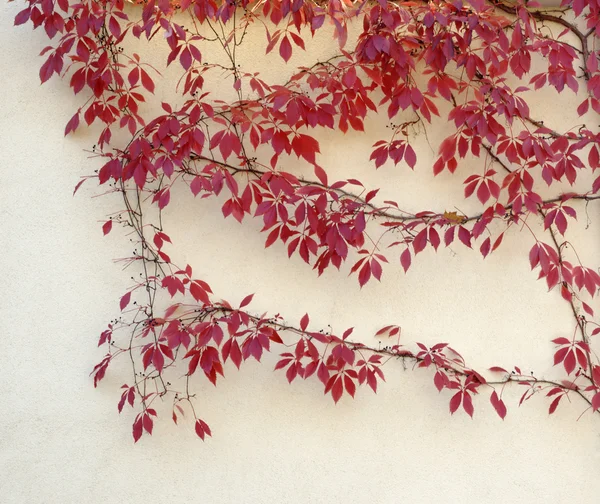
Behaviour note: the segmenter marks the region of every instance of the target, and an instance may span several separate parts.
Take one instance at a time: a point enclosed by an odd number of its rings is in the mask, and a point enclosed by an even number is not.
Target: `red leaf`
[[[105,222],[102,227],[103,233],[105,235],[106,235],[111,232],[112,226],[112,220],[109,220]]]
[[[111,16],[108,23],[109,29],[114,38],[117,39],[120,37],[121,33],[121,28],[116,18]]]
[[[600,155],[598,149],[596,145],[594,145],[590,150],[588,156],[588,162],[591,168],[594,170],[600,165]]]
[[[426,247],[427,243],[427,228],[425,228],[417,234],[417,235],[413,241],[413,246],[415,254],[415,255],[422,251]]]
[[[79,181],[75,187],[73,192],[73,196],[74,196],[86,180],[88,180],[88,178],[83,178],[83,179]]]
[[[154,351],[154,347],[150,347],[144,352],[142,361],[144,369],[144,370],[147,369],[151,362],[153,357]]]
[[[588,110],[589,106],[589,102],[587,98],[578,106],[577,111],[578,115],[581,116],[585,114]]]
[[[471,395],[467,392],[463,392],[463,399],[462,403],[464,409],[471,418],[473,417],[474,411]]]
[[[600,407],[600,392],[597,392],[592,398],[591,404],[594,411],[598,410]]]
[[[482,255],[484,258],[489,254],[490,250],[490,239],[489,237],[485,239],[480,248],[480,251]]]
[[[575,353],[573,350],[569,350],[563,362],[565,370],[567,374],[571,374],[574,370],[576,366],[576,358]]]
[[[444,234],[444,242],[446,246],[449,246],[454,240],[456,226],[452,226],[448,228]]]
[[[128,305],[130,301],[131,296],[131,292],[127,292],[124,296],[123,295],[120,301],[120,310],[123,311]]]
[[[367,283],[371,276],[371,269],[370,262],[366,261],[360,271],[358,277],[360,287],[364,286]]]
[[[141,78],[142,84],[150,93],[154,93],[154,88],[155,88],[153,80],[150,77],[143,69],[140,69],[141,74]]]
[[[70,133],[75,131],[79,125],[79,112],[75,113],[66,125],[64,135],[66,136]]]
[[[317,376],[321,382],[326,386],[330,378],[329,377],[329,372],[326,366],[321,362],[317,370]]]
[[[269,247],[276,241],[279,236],[280,231],[281,227],[275,227],[269,234],[265,243],[265,248]]]
[[[328,178],[326,172],[320,166],[316,165],[315,164],[314,170],[316,175],[319,180],[324,186],[328,186]]]
[[[371,262],[371,267],[372,273],[375,278],[380,281],[381,279],[382,269],[381,265],[376,259],[372,259]]]
[[[208,424],[206,424],[203,420],[199,419],[198,421],[199,421],[204,431],[207,435],[212,437],[212,433],[210,428]]]
[[[289,384],[290,383],[296,378],[298,372],[298,368],[297,363],[293,363],[288,369],[286,373],[286,378]]]
[[[400,261],[403,268],[405,272],[405,274],[411,265],[411,254],[409,249],[408,248],[403,251],[403,252],[400,257]]]
[[[39,71],[40,79],[42,83],[46,82],[51,77],[54,72],[54,56],[50,55],[46,61],[42,66]]]
[[[449,405],[450,412],[452,415],[455,411],[456,412],[462,401],[462,396],[463,392],[459,390],[451,399]]]
[[[430,229],[429,227],[429,241],[435,250],[437,251],[441,241],[438,233],[435,229],[435,228],[431,227]]]
[[[203,440],[205,439],[205,433],[201,423],[200,424],[200,420],[196,420],[195,425],[195,431],[198,436]]]
[[[141,437],[143,433],[143,431],[142,418],[140,414],[136,419],[133,424],[132,435],[133,433],[134,442],[137,442]]]
[[[15,17],[14,21],[14,25],[17,26],[23,24],[29,20],[31,11],[31,8],[26,8],[18,13]]]
[[[187,47],[181,52],[180,57],[180,63],[185,70],[188,71],[192,63],[192,57],[190,52],[188,48]]]
[[[168,204],[170,200],[170,191],[171,190],[168,189],[161,191],[160,195],[158,199],[158,205],[160,209],[161,209],[165,208]]]
[[[242,360],[242,353],[238,344],[237,341],[233,340],[231,344],[230,357],[233,362],[239,370]]]
[[[290,364],[290,361],[291,363],[293,359],[290,357],[282,359],[279,361],[278,361],[274,368],[274,370],[278,370],[284,368]]]
[[[554,221],[554,223],[561,234],[563,237],[567,228],[567,222],[563,212],[558,212]]]
[[[129,388],[129,391],[127,395],[127,400],[131,407],[132,406],[133,408],[135,397],[135,388],[132,386],[133,387]]]
[[[285,62],[288,62],[291,57],[292,53],[292,46],[286,34],[282,40],[279,49],[280,56],[284,59]]]
[[[250,295],[246,296],[242,301],[240,305],[240,308],[242,308],[248,305],[252,301],[254,293]]]
[[[482,204],[486,203],[490,196],[490,192],[486,183],[484,182],[479,185],[479,186],[477,190],[477,197]]]
[[[557,408],[558,405],[560,401],[564,395],[558,395],[552,402],[549,408],[549,414],[553,414]]]
[[[471,248],[471,234],[467,229],[462,226],[460,226],[458,232],[458,236],[460,241],[465,245],[470,248]]]
[[[308,314],[305,314],[302,318],[300,322],[300,327],[302,331],[305,331],[308,326],[309,322],[309,318]]]
[[[153,364],[154,366],[157,371],[161,372],[164,366],[164,357],[161,351],[158,347],[156,347],[153,353]]]
[[[414,169],[417,160],[416,155],[414,149],[409,145],[411,144],[406,144],[406,146],[404,154],[404,159],[407,163],[411,169]]]
[[[191,281],[189,288],[190,292],[196,301],[201,302],[205,304],[210,304],[210,300],[207,293],[197,281]]]
[[[354,398],[356,389],[356,386],[354,382],[348,375],[344,376],[344,382],[345,388],[349,395]]]
[[[377,393],[377,379],[375,373],[376,372],[368,371],[367,374],[367,382],[369,386],[370,386],[374,393]]]
[[[448,381],[444,379],[445,375],[444,375],[439,371],[437,371],[434,376],[434,384],[439,392],[440,391],[446,386],[446,381]]]
[[[507,413],[507,409],[503,401],[498,396],[496,391],[493,391],[493,392],[490,398],[490,401],[500,418],[504,420],[505,417]]]
[[[127,391],[124,391],[122,395],[118,404],[118,412],[121,413],[125,403],[127,394]]]
[[[343,393],[343,384],[341,376],[338,376],[335,380],[332,388],[331,391],[334,402],[337,403],[341,397]]]
[[[205,439],[205,435],[212,436],[211,431],[209,427],[205,422],[200,419],[197,419],[195,423],[195,431],[198,436],[203,440]]]
[[[495,241],[492,247],[492,251],[496,250],[499,247],[503,240],[504,232],[500,234]]]

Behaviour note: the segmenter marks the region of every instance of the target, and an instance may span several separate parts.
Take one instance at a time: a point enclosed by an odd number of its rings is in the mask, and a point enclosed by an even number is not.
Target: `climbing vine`
[[[121,313],[101,334],[98,344],[106,353],[91,373],[96,387],[117,358],[131,362],[131,373],[122,387],[118,410],[134,407],[133,440],[152,433],[155,418],[167,410],[176,424],[183,415],[192,416],[196,434],[203,439],[212,432],[200,413],[194,386],[204,378],[216,385],[229,360],[238,368],[249,359],[260,361],[266,351],[280,355],[275,367],[289,381],[314,378],[337,403],[344,394],[353,397],[360,386],[376,392],[384,376],[384,364],[400,360],[430,370],[435,388],[449,391],[449,409],[473,415],[473,397],[485,394],[501,419],[508,414],[502,391],[511,383],[524,386],[521,402],[538,393],[547,396],[552,414],[564,398],[577,397],[585,410],[597,413],[600,406],[600,362],[593,348],[600,326],[594,307],[600,287],[598,264],[583,264],[568,236],[570,223],[600,199],[600,135],[592,118],[600,112],[599,26],[600,0],[563,0],[559,8],[543,10],[533,2],[489,0],[342,1],[288,0],[150,0],[131,5],[119,0],[29,0],[14,22],[43,29],[52,43],[42,51],[41,82],[56,75],[67,80],[78,102],[65,128],[66,136],[87,125],[99,128],[93,158],[102,160],[97,171],[83,178],[74,191],[89,179],[122,196],[123,205],[101,226],[105,236],[117,225],[134,235],[135,251],[125,262],[139,267],[140,275],[119,301]],[[573,332],[548,342],[556,347],[553,364],[564,371],[563,379],[546,379],[522,368],[475,370],[447,343],[426,346],[384,321],[376,336],[390,338],[385,346],[355,341],[352,328],[340,332],[312,326],[308,314],[294,324],[275,314],[256,315],[251,309],[252,294],[235,306],[221,298],[232,293],[214,293],[197,266],[177,263],[174,245],[161,217],[183,186],[198,198],[219,197],[224,218],[260,220],[266,248],[281,241],[290,258],[297,256],[320,274],[331,267],[352,273],[360,286],[380,280],[386,267],[408,271],[424,249],[454,246],[478,249],[483,259],[499,248],[508,229],[530,241],[529,263],[549,290],[558,289],[573,313]],[[464,198],[475,201],[480,210],[470,215],[456,210],[408,210],[401,201],[383,200],[375,189],[354,178],[335,180],[321,153],[323,130],[369,134],[374,119],[390,121],[385,136],[375,142],[362,170],[416,169],[450,173],[464,180]],[[317,32],[333,33],[331,58],[289,70],[289,75],[275,82],[240,64],[239,52],[251,31],[265,33],[266,57],[289,62]],[[558,99],[576,93],[580,123],[551,128],[535,110],[531,91],[551,88]],[[434,162],[428,166],[410,138],[413,131],[424,133],[435,127],[444,129]],[[159,41],[166,43],[164,68],[157,68],[131,49],[146,41],[155,56]],[[162,99],[156,85],[175,87],[175,100]],[[178,80],[163,78],[166,67],[178,67]]]

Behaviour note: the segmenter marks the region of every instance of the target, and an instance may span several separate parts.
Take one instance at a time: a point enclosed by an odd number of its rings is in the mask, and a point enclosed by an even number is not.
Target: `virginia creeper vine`
[[[140,277],[119,301],[123,315],[110,323],[98,342],[107,352],[92,372],[95,387],[116,358],[130,359],[132,374],[122,389],[118,411],[128,404],[138,410],[133,425],[134,441],[153,430],[155,416],[169,404],[173,421],[191,413],[198,437],[212,435],[195,401],[194,383],[203,376],[215,385],[229,359],[237,367],[250,358],[260,361],[265,351],[279,352],[277,365],[290,383],[298,378],[319,380],[335,401],[365,385],[377,392],[385,362],[400,360],[431,370],[435,387],[450,390],[450,413],[461,408],[472,417],[474,395],[486,393],[501,419],[508,413],[501,392],[513,382],[525,387],[521,402],[539,392],[548,396],[552,414],[564,397],[575,396],[595,414],[600,409],[600,362],[593,348],[600,324],[594,309],[600,285],[597,265],[582,265],[574,245],[565,237],[571,220],[600,198],[600,131],[583,122],[561,130],[551,128],[530,108],[528,92],[546,88],[583,97],[576,111],[587,123],[600,111],[599,38],[600,0],[563,0],[560,9],[536,10],[534,2],[489,0],[371,1],[333,0],[151,0],[128,6],[121,0],[29,0],[14,22],[43,28],[53,43],[42,51],[41,82],[57,75],[68,80],[80,104],[64,130],[67,136],[85,123],[102,125],[94,156],[103,160],[100,169],[77,184],[93,179],[122,196],[124,206],[102,225],[105,236],[116,223],[130,230],[137,248],[123,263],[139,265]],[[574,333],[554,339],[554,364],[565,369],[563,380],[544,379],[519,368],[478,371],[468,366],[458,352],[444,342],[430,347],[405,343],[398,325],[386,325],[376,334],[390,336],[390,346],[369,345],[352,340],[352,328],[339,333],[311,328],[308,314],[292,326],[279,315],[257,315],[250,311],[251,294],[236,307],[214,294],[198,270],[171,259],[173,245],[160,215],[183,184],[197,197],[221,196],[223,217],[261,219],[267,247],[279,240],[320,274],[328,268],[348,268],[361,286],[383,275],[383,267],[392,259],[406,272],[424,249],[456,244],[478,248],[484,258],[501,246],[506,230],[517,229],[531,244],[529,263],[550,290],[557,288],[573,313]],[[478,200],[482,210],[467,216],[458,211],[409,211],[355,179],[332,181],[320,158],[319,133],[324,129],[363,132],[377,114],[387,114],[389,136],[376,141],[363,169],[400,166],[464,175],[464,196]],[[269,56],[289,61],[324,25],[332,29],[338,50],[330,59],[294,70],[288,80],[267,83],[259,73],[240,66],[238,52],[250,30],[264,30]],[[148,104],[161,73],[127,48],[131,37],[147,41],[164,39],[169,47],[165,65],[179,65],[182,77],[176,84],[181,107],[163,101],[161,114],[150,114]],[[424,166],[410,141],[410,131],[425,132],[436,124],[446,127],[433,167]],[[206,90],[208,82],[220,82],[234,91],[230,101]],[[304,167],[299,174],[285,167],[294,155]],[[529,224],[536,219],[543,221],[543,237]],[[349,28],[359,32],[355,41],[349,36]],[[214,63],[219,52],[227,63]]]

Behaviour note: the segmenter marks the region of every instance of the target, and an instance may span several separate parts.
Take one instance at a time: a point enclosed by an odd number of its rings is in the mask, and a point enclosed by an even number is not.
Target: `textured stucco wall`
[[[22,6],[0,4],[0,124],[0,227],[2,235],[0,309],[0,502],[12,504],[180,502],[241,503],[427,503],[431,502],[526,503],[597,503],[600,492],[600,422],[588,414],[577,420],[582,404],[564,405],[549,419],[547,401],[538,396],[517,410],[518,386],[506,392],[510,415],[502,423],[493,412],[486,397],[478,398],[473,421],[464,414],[448,415],[448,393],[438,396],[428,371],[403,370],[401,363],[386,366],[386,382],[375,395],[366,391],[335,406],[315,382],[287,384],[282,374],[273,374],[273,357],[261,365],[249,361],[239,373],[231,370],[217,388],[201,384],[203,417],[213,428],[213,438],[202,444],[186,426],[175,428],[166,417],[156,426],[155,435],[133,445],[130,432],[131,416],[116,414],[117,389],[128,377],[117,365],[99,389],[94,391],[88,372],[102,355],[95,348],[97,334],[117,312],[118,300],[131,276],[111,261],[128,253],[117,231],[103,239],[99,224],[119,201],[105,197],[93,199],[93,183],[72,197],[73,185],[92,168],[83,149],[91,147],[93,136],[83,133],[64,140],[62,131],[75,106],[66,84],[55,79],[40,88],[38,74],[43,36],[26,28],[12,28],[13,16]],[[296,321],[307,311],[316,326],[355,327],[358,333],[370,334],[385,322],[402,324],[404,341],[451,342],[474,367],[529,365],[540,375],[551,373],[552,339],[572,330],[572,317],[557,293],[549,294],[529,268],[526,253],[530,244],[517,234],[508,235],[505,246],[485,260],[463,247],[420,255],[407,277],[388,267],[383,284],[371,283],[360,292],[355,279],[329,271],[319,279],[298,258],[288,261],[282,247],[263,248],[264,236],[256,233],[257,223],[239,224],[219,217],[218,201],[196,201],[186,194],[164,216],[183,262],[193,263],[218,294],[234,302],[255,291],[255,310],[277,310]],[[369,183],[405,202],[407,208],[450,208],[462,191],[459,178],[434,177],[423,167],[415,172],[390,168],[369,175]],[[333,136],[323,152],[328,164],[337,166],[339,177],[365,176],[356,159],[367,159],[371,142],[355,135]],[[599,264],[600,214],[590,205],[590,229],[583,216],[572,232],[586,263]],[[566,102],[556,114],[555,103],[540,97],[540,114],[566,122],[572,103]],[[202,269],[203,258],[218,256],[226,267]],[[248,61],[257,54],[258,39],[242,56]],[[421,143],[422,163],[427,164],[428,145]]]

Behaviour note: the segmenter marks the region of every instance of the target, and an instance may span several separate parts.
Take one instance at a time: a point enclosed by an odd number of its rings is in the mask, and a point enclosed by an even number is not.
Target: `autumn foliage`
[[[488,0],[375,1],[243,0],[150,0],[132,6],[120,0],[29,0],[14,22],[43,29],[52,42],[42,51],[41,82],[56,76],[66,80],[76,96],[65,136],[89,125],[99,130],[94,159],[99,169],[78,184],[91,179],[123,197],[123,207],[101,226],[105,235],[118,225],[134,232],[138,248],[127,261],[138,266],[143,275],[120,299],[121,315],[102,332],[98,345],[107,352],[91,373],[96,387],[117,358],[132,362],[132,374],[122,388],[117,410],[134,407],[133,439],[152,433],[156,417],[168,410],[176,424],[182,415],[193,416],[196,435],[203,439],[212,431],[194,408],[194,384],[205,378],[215,385],[229,360],[238,368],[249,359],[260,361],[266,351],[280,355],[275,367],[288,381],[317,379],[335,402],[363,387],[376,392],[384,379],[383,364],[401,358],[429,371],[435,388],[448,391],[450,413],[462,410],[472,417],[474,398],[485,394],[501,419],[508,413],[501,392],[514,382],[523,386],[522,402],[535,394],[547,395],[551,414],[566,396],[596,414],[600,408],[600,363],[592,347],[599,332],[598,299],[600,280],[597,264],[582,264],[568,236],[569,227],[586,206],[600,200],[600,132],[591,126],[589,115],[600,113],[600,52],[597,33],[600,28],[600,0],[563,0],[560,10],[538,10],[533,2]],[[399,325],[385,325],[377,334],[391,341],[384,347],[354,341],[351,328],[336,334],[311,325],[308,314],[292,326],[279,316],[252,314],[250,294],[238,305],[229,304],[204,281],[198,267],[176,264],[176,247],[159,217],[184,185],[198,198],[221,197],[224,218],[260,220],[266,247],[282,241],[289,257],[298,256],[319,274],[332,267],[352,273],[360,286],[380,280],[386,268],[409,270],[422,251],[451,245],[478,249],[483,259],[501,246],[506,230],[517,229],[530,244],[529,263],[548,290],[558,290],[573,312],[573,333],[547,342],[556,347],[554,364],[564,370],[562,380],[547,380],[521,368],[474,370],[447,342],[429,346],[404,340]],[[392,122],[387,136],[375,142],[363,170],[403,165],[413,169],[452,173],[464,181],[464,198],[476,200],[481,210],[469,216],[457,211],[404,211],[402,203],[384,199],[358,179],[335,180],[320,156],[324,129],[363,132],[377,114]],[[288,62],[319,29],[333,34],[337,55],[308,67],[290,69],[290,79],[268,83],[258,72],[239,66],[236,51],[249,30],[262,31],[267,40],[266,57]],[[131,40],[166,43],[164,66],[177,67],[181,79],[166,84],[177,92],[179,106],[162,101],[159,114],[149,113],[158,81],[165,85],[161,72],[129,49]],[[552,130],[528,103],[536,90],[552,88],[558,97],[577,93],[580,122]],[[433,165],[424,165],[407,132],[412,128],[446,125]],[[233,93],[228,100],[206,88],[216,81]],[[205,47],[226,57],[226,66],[204,58]],[[541,234],[529,224],[536,219],[544,223]],[[285,168],[291,158],[301,170]]]

